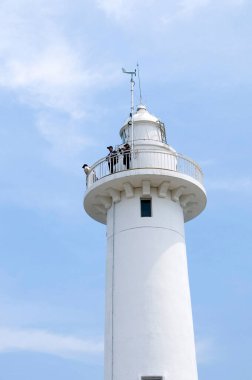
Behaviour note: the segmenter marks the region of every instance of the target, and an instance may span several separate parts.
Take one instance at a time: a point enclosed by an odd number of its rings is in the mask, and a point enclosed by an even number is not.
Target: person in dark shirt
[[[115,166],[118,160],[117,153],[113,148],[113,146],[108,146],[107,149],[109,150],[109,154],[107,156],[108,165],[110,173],[113,174],[115,170]]]
[[[126,145],[125,143],[122,149],[123,153],[123,163],[126,167],[128,170],[130,167],[131,155],[130,150],[130,146],[127,142]]]

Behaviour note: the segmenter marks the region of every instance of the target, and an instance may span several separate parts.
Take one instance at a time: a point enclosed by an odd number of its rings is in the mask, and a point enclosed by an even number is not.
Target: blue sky
[[[121,73],[121,66],[131,69],[140,62],[143,100],[151,112],[165,122],[168,142],[178,151],[196,160],[203,168],[208,196],[207,208],[200,216],[186,225],[189,270],[200,380],[250,380],[252,368],[250,355],[252,339],[252,285],[251,276],[252,262],[251,195],[252,187],[251,160],[252,30],[251,17],[252,5],[249,0],[138,0],[77,0],[73,1],[25,0],[7,0],[0,3],[0,157],[0,219],[0,377],[6,380],[85,379],[101,380],[103,376],[103,340],[105,257],[106,244],[105,227],[95,222],[85,214],[82,205],[85,183],[81,167],[84,162],[93,163],[106,154],[106,145],[120,143],[118,132],[129,112],[129,78]]]

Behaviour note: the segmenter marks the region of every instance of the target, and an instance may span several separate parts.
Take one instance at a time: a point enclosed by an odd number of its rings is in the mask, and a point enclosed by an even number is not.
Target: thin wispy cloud
[[[44,183],[36,179],[33,184],[29,183],[20,185],[12,182],[2,189],[0,196],[0,204],[2,205],[11,204],[15,206],[22,207],[35,210],[40,213],[46,213],[50,212],[63,218],[71,217],[79,212],[80,201],[73,192],[67,188],[62,189],[62,186],[57,186]],[[84,192],[85,187],[85,180],[83,175],[82,188]],[[81,174],[81,168],[76,167],[78,169]],[[17,198],[17,191],[19,195]]]
[[[87,356],[92,355],[99,355],[103,353],[103,343],[101,340],[97,341],[85,340],[69,335],[64,335],[58,334],[44,330],[36,329],[20,329],[0,328],[0,353],[20,351],[25,351],[49,354],[61,357],[73,359],[86,359]]]
[[[241,6],[245,5],[248,1],[249,0],[226,0],[226,3],[230,5],[237,6]]]
[[[101,87],[105,84],[112,84],[116,78],[105,65],[101,68],[96,67],[88,63],[88,48],[83,41],[81,56],[69,37],[54,24],[52,18],[46,19],[37,16],[36,24],[32,18],[34,13],[27,12],[25,21],[23,14],[16,11],[14,22],[9,14],[12,11],[6,7],[5,19],[2,25],[5,25],[4,38],[5,42],[0,48],[0,86],[8,89],[14,92],[21,101],[26,103],[30,106],[43,107],[54,109],[65,112],[76,118],[85,116],[85,108],[82,104],[86,98],[97,86]],[[37,33],[38,24],[42,29],[42,33]],[[13,22],[15,25],[15,33],[13,33]]]
[[[74,167],[76,167],[80,161],[81,152],[88,146],[96,145],[93,139],[87,136],[83,133],[83,129],[81,125],[71,118],[63,118],[48,112],[39,112],[36,123],[37,128],[42,137],[49,143],[49,148],[46,154],[47,160],[56,166],[66,170],[70,169],[72,173]]]
[[[252,190],[252,178],[248,177],[244,177],[244,178],[221,179],[210,179],[206,181],[206,188],[209,190],[213,190],[213,191],[217,190],[229,192],[251,192]]]
[[[145,12],[152,11],[151,15],[154,21],[157,14],[160,16],[160,21],[167,22],[175,21],[180,18],[190,18],[195,15],[201,10],[214,8],[220,8],[226,7],[241,6],[245,4],[247,0],[223,0],[219,2],[215,0],[180,0],[175,2],[162,0],[157,3],[153,0],[139,0],[137,3],[132,0],[96,0],[97,8],[103,11],[107,17],[112,18],[123,25],[126,19],[136,20],[140,17],[144,17]]]
[[[207,364],[212,362],[213,359],[214,345],[213,339],[207,338],[197,338],[195,343],[196,347],[196,349],[197,363],[201,365]]]
[[[198,162],[201,168],[203,168],[211,166],[216,165],[217,162],[216,159],[212,158],[208,158],[210,159],[200,160]]]
[[[210,4],[211,0],[183,0],[179,2],[179,7],[178,14],[180,15],[189,16],[193,15],[196,11],[206,7]]]
[[[68,12],[71,2],[66,2],[65,6],[59,2],[39,1],[31,6],[30,0],[22,0],[18,3],[11,0],[1,5],[0,20],[2,26],[1,30],[0,53],[0,86],[19,91],[23,90],[32,95],[39,104],[60,109],[67,112],[75,112],[73,105],[69,103],[72,97],[75,101],[87,91],[97,86],[101,87],[116,81],[117,77],[111,73],[111,67],[91,64],[89,36],[82,35],[80,44],[79,38],[72,38],[65,26]],[[29,102],[33,100],[29,97]]]
[[[66,31],[63,20],[67,19],[67,8],[71,2],[62,3],[58,2],[40,1],[32,6],[28,0],[22,0],[17,4],[15,0],[11,0],[1,5],[0,20],[1,24],[0,59],[0,86],[10,89],[20,100],[31,106],[48,108],[66,112],[74,118],[85,117],[87,99],[91,92],[118,82],[119,70],[115,68],[111,70],[111,61],[104,61],[102,65],[94,64],[94,58],[91,53],[90,36],[82,35],[81,46],[79,40],[71,37]],[[129,17],[136,21],[141,17],[146,20],[150,11],[155,22],[167,19],[173,19],[180,15],[189,16],[202,9],[209,7],[213,4],[221,8],[225,6],[243,5],[246,0],[236,0],[226,1],[217,4],[212,0],[182,0],[177,3],[162,1],[157,6],[154,0],[140,0],[137,4],[132,0],[95,0],[96,8],[104,12],[107,17],[120,21],[121,25],[125,27],[125,20]],[[155,36],[157,32],[156,26],[151,29]],[[126,28],[130,28],[129,23]]]
[[[78,125],[81,119],[83,125],[90,116],[93,96],[107,86],[111,87],[118,82],[119,70],[110,69],[114,65],[109,62],[102,65],[93,62],[93,58],[90,54],[89,38],[82,36],[81,45],[79,39],[71,37],[65,27],[67,12],[70,2],[62,4],[58,1],[53,2],[40,0],[34,4],[27,0],[15,1],[11,0],[1,4],[0,15],[1,30],[0,35],[0,88],[5,89],[13,94],[16,99],[27,107],[33,109],[35,121],[34,125],[42,138],[51,145],[46,158],[54,165],[66,167],[66,162],[72,161],[76,155],[88,145],[93,145],[89,138],[85,135]],[[62,156],[66,158],[63,164]]]
[[[132,9],[132,4],[134,4],[130,1],[127,2],[127,7],[125,7],[125,0],[96,0],[97,8],[103,11],[104,11],[107,16],[115,18],[117,20],[121,20],[124,18],[128,17],[131,13]]]
[[[65,358],[83,360],[90,355],[95,356],[103,354],[104,347],[103,346],[103,340],[98,340],[94,341],[81,339],[74,336],[57,334],[55,333],[40,329],[30,329],[0,328],[0,353],[20,351],[34,352],[54,355]],[[206,364],[211,362],[213,358],[213,343],[212,339],[197,339],[196,344],[197,362],[200,364]]]

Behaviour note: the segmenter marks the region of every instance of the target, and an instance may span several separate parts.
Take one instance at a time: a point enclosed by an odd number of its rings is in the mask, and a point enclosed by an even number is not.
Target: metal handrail
[[[163,169],[176,172],[190,176],[202,184],[203,184],[203,172],[197,163],[179,153],[168,152],[157,150],[152,150],[138,149],[133,152],[123,153],[118,152],[111,156],[107,156],[100,159],[95,164],[91,166],[91,170],[87,177],[87,189],[102,178],[122,171],[136,169]]]

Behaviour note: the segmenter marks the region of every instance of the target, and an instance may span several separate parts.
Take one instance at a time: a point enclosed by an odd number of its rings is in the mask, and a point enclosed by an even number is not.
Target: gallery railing
[[[192,160],[183,156],[183,155],[176,153],[151,150],[135,150],[134,152],[126,153],[117,153],[113,155],[104,157],[91,166],[91,170],[87,178],[87,189],[95,182],[106,176],[127,170],[138,169],[163,169],[180,173],[185,174],[193,178],[203,184],[203,174],[199,166]]]

